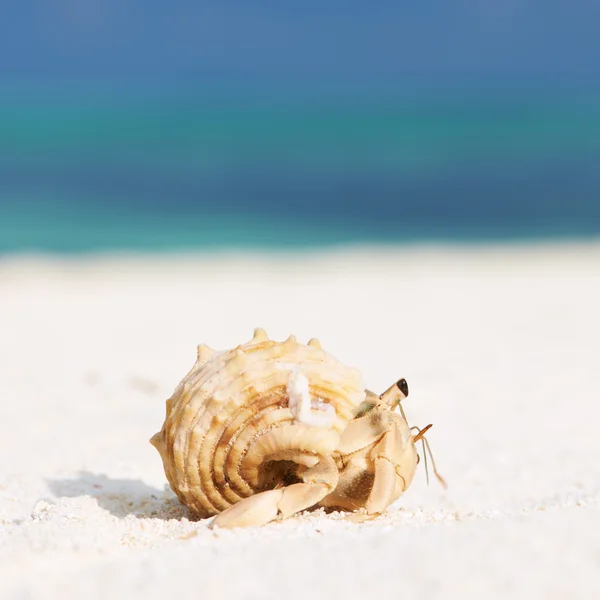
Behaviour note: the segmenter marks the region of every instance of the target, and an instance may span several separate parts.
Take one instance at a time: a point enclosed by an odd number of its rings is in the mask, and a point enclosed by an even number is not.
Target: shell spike
[[[150,443],[158,450],[161,455],[162,456],[164,445],[164,435],[162,429],[161,431],[154,434],[150,440]]]
[[[297,345],[297,340],[296,336],[292,334],[285,340],[284,344],[288,346],[293,346]]]
[[[251,344],[255,344],[263,342],[268,341],[269,339],[267,332],[262,328],[259,327],[254,329],[253,337],[250,342]]]
[[[316,349],[322,349],[322,348],[321,344],[317,338],[311,338],[308,343],[308,347],[309,346]]]
[[[208,361],[215,354],[215,350],[204,344],[200,344],[197,348],[197,360],[200,365]]]

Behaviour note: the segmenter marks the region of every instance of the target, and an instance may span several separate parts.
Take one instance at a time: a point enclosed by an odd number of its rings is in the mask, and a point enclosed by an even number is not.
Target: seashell
[[[200,517],[208,517],[229,509],[244,499],[258,495],[257,504],[244,507],[249,516],[246,524],[254,524],[253,510],[266,510],[272,516],[261,518],[261,522],[311,506],[333,491],[338,481],[338,468],[332,457],[340,442],[341,435],[365,398],[365,390],[360,372],[342,364],[322,349],[318,340],[313,339],[303,346],[292,335],[284,342],[271,341],[263,329],[256,329],[252,340],[233,349],[217,352],[204,345],[199,345],[196,362],[166,403],[166,417],[161,431],[150,440],[160,453],[169,484],[182,503]],[[284,501],[281,489],[287,486],[290,490]]]

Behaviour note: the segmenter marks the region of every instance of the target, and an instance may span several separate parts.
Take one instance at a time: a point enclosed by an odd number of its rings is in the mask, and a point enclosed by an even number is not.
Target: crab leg
[[[365,507],[367,514],[375,514],[383,512],[398,496],[396,487],[398,480],[398,476],[396,468],[390,458],[398,454],[397,449],[403,445],[400,433],[396,428],[392,428],[383,435],[381,439],[373,448],[371,455],[374,465],[375,474],[372,488],[366,503]]]
[[[303,482],[294,484],[278,489],[265,491],[244,499],[217,515],[211,524],[211,528],[215,526],[223,528],[258,526],[271,522],[281,515],[284,518],[311,507],[335,489],[338,479],[338,471],[332,457],[323,457],[319,463],[305,471],[302,477]]]

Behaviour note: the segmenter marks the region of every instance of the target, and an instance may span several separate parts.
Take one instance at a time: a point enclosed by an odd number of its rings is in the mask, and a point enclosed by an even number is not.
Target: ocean
[[[0,253],[30,252],[175,251],[255,248],[268,250],[330,247],[345,244],[384,244],[422,242],[463,242],[594,238],[600,235],[600,102],[535,100],[462,102],[350,99],[262,102],[193,98],[145,98],[139,95],[118,101],[31,97],[0,101]]]

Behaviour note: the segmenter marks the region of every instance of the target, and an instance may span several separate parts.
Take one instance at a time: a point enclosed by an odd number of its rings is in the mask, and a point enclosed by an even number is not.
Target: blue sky
[[[260,0],[220,2],[136,0],[4,0],[0,7],[0,82],[45,79],[164,79],[171,78],[241,80],[284,78],[291,81],[392,82],[407,76],[441,81],[489,79],[550,82],[594,88],[600,81],[600,2],[596,0],[461,0],[454,2],[440,0],[357,2],[350,0],[289,2]]]

